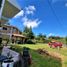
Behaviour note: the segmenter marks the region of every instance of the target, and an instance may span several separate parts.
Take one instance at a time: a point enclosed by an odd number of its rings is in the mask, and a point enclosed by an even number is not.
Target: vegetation
[[[25,27],[23,33],[22,34],[27,37],[27,39],[26,43],[29,44],[34,44],[36,42],[33,41],[35,37],[31,27],[29,27],[31,28]]]
[[[55,40],[60,39],[63,37],[55,36],[49,36],[50,39],[57,39]]]
[[[64,48],[60,48],[62,49],[60,50],[50,48],[49,47],[47,44],[38,44],[34,45],[30,44],[32,45],[24,44],[26,45],[14,45],[12,46],[14,50],[18,51],[18,52],[22,51],[23,46],[24,47],[26,47],[30,48],[30,52],[32,56],[32,63],[31,67],[46,67],[44,66],[49,67],[67,67],[67,51],[66,53],[67,49],[67,48],[63,47]],[[61,58],[61,60],[58,60],[55,58],[44,55],[39,54],[36,50],[39,49],[41,49],[39,48],[44,49],[48,51],[52,54],[54,53],[54,54],[58,56],[58,54]]]
[[[45,43],[46,37],[47,36],[41,33],[38,35],[37,35],[36,39],[37,43]]]
[[[25,35],[28,39],[34,39],[34,34],[31,27],[30,28],[26,27],[25,26],[23,33],[21,34]]]
[[[41,43],[47,43],[54,40],[54,41],[58,41],[64,43],[62,44],[67,44],[67,40],[66,42],[67,38],[67,37],[54,36],[49,36],[48,38],[45,34],[39,33],[36,37],[34,33],[34,31],[33,33],[31,26],[30,28],[26,27],[25,26],[22,34],[26,36],[28,39],[26,43],[28,44]]]
[[[67,37],[65,38],[66,42],[66,47],[67,45]]]

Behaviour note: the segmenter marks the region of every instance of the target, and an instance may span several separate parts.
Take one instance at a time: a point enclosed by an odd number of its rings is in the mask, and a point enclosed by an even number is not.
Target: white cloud
[[[26,12],[26,14],[34,14],[35,9],[36,10],[35,6],[29,6],[25,8]]]
[[[47,37],[52,36],[61,36],[59,34],[49,33],[47,36]]]
[[[30,27],[34,28],[38,27],[41,22],[42,21],[37,20],[39,19],[31,20],[26,17],[25,17],[21,20],[23,21],[23,25],[28,27],[29,29]]]
[[[35,9],[36,10],[35,6],[27,6],[29,7],[25,7],[25,10],[21,10],[19,13],[14,16],[14,18],[15,18],[25,15],[34,14]]]
[[[22,9],[19,13],[14,16],[14,18],[16,18],[24,15],[24,11]]]
[[[53,33],[49,33],[48,36],[54,36],[54,34]]]
[[[16,16],[15,14],[14,18],[22,17],[22,19],[21,19],[23,23],[23,25],[29,27],[27,28],[31,27],[34,28],[38,27],[41,22],[42,21],[37,20],[39,19],[33,19],[35,20],[28,19],[28,15],[30,14],[34,14],[35,9],[36,10],[35,6],[31,6],[31,5],[27,7],[25,7],[25,10],[20,11]]]

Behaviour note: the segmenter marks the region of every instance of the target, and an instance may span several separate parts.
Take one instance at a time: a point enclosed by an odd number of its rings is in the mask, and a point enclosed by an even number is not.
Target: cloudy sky
[[[22,32],[24,28],[24,26],[30,27],[31,26],[33,30],[34,33],[37,34],[41,33],[45,34],[49,36],[51,35],[55,35],[60,36],[58,35],[62,36],[66,36],[67,34],[67,0],[17,0],[22,9],[15,17],[14,15],[14,18],[10,20],[11,25],[17,26]]]

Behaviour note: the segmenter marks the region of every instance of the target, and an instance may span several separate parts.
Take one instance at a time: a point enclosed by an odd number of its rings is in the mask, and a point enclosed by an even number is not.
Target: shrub
[[[37,43],[33,40],[29,39],[29,41],[28,39],[26,43],[29,44],[33,44]]]
[[[52,41],[49,39],[44,41],[46,43],[48,43]]]

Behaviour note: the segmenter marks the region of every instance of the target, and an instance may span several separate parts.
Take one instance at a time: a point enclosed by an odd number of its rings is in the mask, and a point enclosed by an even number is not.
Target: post
[[[0,20],[2,15],[4,4],[5,4],[5,0],[0,0]]]
[[[11,28],[10,33],[10,40],[9,40],[11,44],[12,42],[12,32],[13,28]]]

